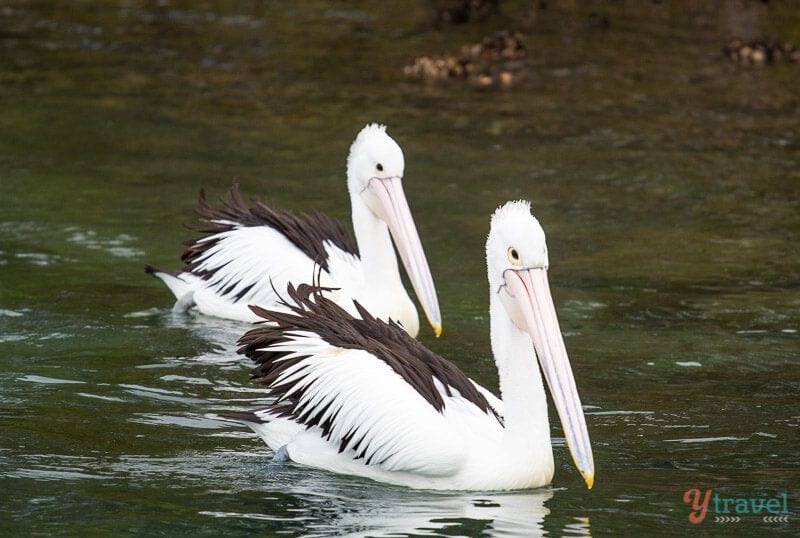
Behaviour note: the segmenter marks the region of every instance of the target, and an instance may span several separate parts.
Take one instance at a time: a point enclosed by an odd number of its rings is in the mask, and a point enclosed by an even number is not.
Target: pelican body
[[[184,270],[173,274],[147,265],[146,271],[164,281],[177,299],[174,309],[183,310],[195,307],[204,314],[243,321],[260,320],[247,305],[279,306],[279,293],[291,283],[296,285],[313,280],[317,268],[321,269],[319,280],[323,286],[336,289],[328,292],[328,297],[354,315],[353,298],[379,319],[398,321],[411,336],[418,335],[419,323],[416,308],[403,285],[392,243],[393,239],[414,289],[429,322],[438,337],[442,329],[438,300],[428,264],[403,189],[404,160],[402,150],[381,125],[369,124],[360,132],[351,146],[347,162],[347,182],[352,208],[353,235],[340,223],[317,212],[299,215],[271,208],[261,202],[249,208],[243,201],[236,185],[232,187],[224,207],[216,208],[207,203],[202,190],[197,212],[208,224],[193,228],[207,235],[188,242],[182,257],[185,264]]]
[[[306,285],[288,290],[287,311],[277,312],[253,307],[254,312],[271,323],[248,331],[240,340],[240,351],[257,363],[252,375],[268,385],[275,401],[266,409],[226,416],[246,423],[257,432],[278,456],[309,466],[415,488],[447,490],[507,490],[539,487],[551,483],[554,470],[546,396],[540,368],[550,388],[572,456],[590,489],[594,479],[594,463],[585,420],[547,282],[548,259],[544,233],[525,202],[511,202],[494,212],[486,248],[490,296],[491,344],[499,375],[501,399],[468,378],[457,367],[413,339],[396,324],[380,321],[356,303],[357,317],[324,297],[323,290]]]

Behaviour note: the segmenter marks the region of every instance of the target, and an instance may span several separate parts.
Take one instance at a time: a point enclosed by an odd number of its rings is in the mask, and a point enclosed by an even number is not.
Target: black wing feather
[[[287,397],[288,392],[303,382],[303,376],[294,376],[293,380],[274,385],[283,372],[301,363],[308,356],[287,357],[291,351],[272,351],[264,349],[273,345],[288,341],[291,334],[297,331],[312,332],[334,347],[366,350],[387,364],[439,412],[443,411],[445,402],[434,381],[438,381],[444,386],[447,396],[452,395],[451,389],[457,390],[460,395],[488,414],[494,415],[502,425],[502,419],[464,373],[447,360],[429,350],[413,338],[399,325],[391,320],[387,323],[376,318],[354,300],[355,306],[362,319],[354,317],[322,294],[330,289],[303,284],[296,288],[290,284],[287,291],[288,299],[282,301],[290,312],[271,311],[257,306],[250,306],[253,312],[272,324],[250,330],[239,339],[238,353],[245,355],[255,362],[252,377],[269,386],[280,408],[273,410],[308,426],[319,426],[325,436],[330,436],[333,419],[322,421],[326,409],[322,409],[310,416],[298,407],[304,388]],[[362,439],[354,439],[351,432],[341,438],[340,453],[349,447],[357,449]]]
[[[186,225],[189,229],[206,235],[186,241],[182,259],[185,265],[184,270],[209,280],[224,264],[211,270],[201,270],[197,268],[204,262],[206,253],[220,241],[219,235],[242,227],[269,226],[282,234],[324,270],[328,271],[328,256],[324,245],[328,240],[344,251],[359,257],[358,245],[352,233],[340,222],[316,211],[306,214],[297,215],[288,211],[275,209],[261,202],[249,207],[244,201],[240,193],[238,183],[234,183],[231,187],[222,207],[215,207],[208,203],[202,189],[199,194],[196,212],[205,223],[197,225]],[[237,283],[233,283],[223,294],[231,292]],[[247,290],[238,293],[239,300]]]

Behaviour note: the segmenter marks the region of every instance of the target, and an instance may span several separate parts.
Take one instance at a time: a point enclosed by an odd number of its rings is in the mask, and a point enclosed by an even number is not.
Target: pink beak
[[[514,322],[531,336],[536,354],[556,407],[573,460],[590,490],[594,481],[594,464],[591,446],[580,400],[560,329],[549,287],[546,269],[542,267],[517,270],[506,270],[504,274],[505,283],[516,307],[516,313],[522,314]]]
[[[376,212],[380,218],[386,222],[415,292],[430,324],[438,338],[442,331],[442,323],[437,296],[428,263],[409,207],[402,186],[402,177],[389,177],[387,178],[372,178],[368,184],[368,188],[377,198],[379,205]]]

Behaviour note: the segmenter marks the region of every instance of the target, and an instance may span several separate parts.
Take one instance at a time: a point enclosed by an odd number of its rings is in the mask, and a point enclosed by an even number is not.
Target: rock
[[[761,39],[745,42],[740,39],[733,39],[723,48],[723,53],[731,60],[741,65],[752,65],[761,66],[772,63],[800,61],[800,50],[789,43],[777,41],[768,41],[765,39]]]
[[[481,87],[499,86],[510,87],[515,79],[512,71],[524,68],[520,59],[524,57],[525,51],[521,34],[504,31],[499,31],[483,38],[480,43],[468,44],[461,47],[459,56],[446,55],[429,57],[423,56],[416,58],[412,64],[403,67],[403,73],[406,78],[427,81],[442,81],[450,79],[468,80]]]

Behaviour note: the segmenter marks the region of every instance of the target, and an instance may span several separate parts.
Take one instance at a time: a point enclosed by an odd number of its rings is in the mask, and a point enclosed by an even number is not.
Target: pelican
[[[247,305],[279,306],[278,290],[313,280],[316,266],[321,268],[320,284],[337,290],[328,292],[331,299],[354,315],[352,298],[381,320],[397,320],[412,337],[418,335],[419,323],[416,309],[402,283],[392,242],[393,238],[412,285],[429,322],[437,336],[441,335],[442,326],[438,300],[430,271],[403,189],[404,158],[401,148],[387,133],[384,125],[370,124],[362,129],[351,146],[347,162],[347,184],[351,201],[354,236],[339,222],[316,212],[300,215],[271,208],[261,203],[248,208],[234,184],[224,208],[211,207],[201,191],[197,213],[210,224],[194,229],[208,234],[188,242],[182,258],[186,265],[182,272],[170,273],[148,265],[145,270],[164,282],[178,299],[173,310],[185,310],[194,306],[203,314],[245,321],[259,320]]]
[[[267,409],[224,416],[246,423],[271,447],[277,459],[414,488],[448,490],[505,490],[541,487],[551,483],[554,471],[546,397],[540,367],[550,388],[573,460],[590,489],[594,481],[594,461],[583,412],[550,293],[547,274],[549,264],[544,232],[526,202],[509,202],[493,214],[486,250],[490,294],[491,344],[499,375],[501,399],[471,380],[454,365],[423,346],[392,322],[381,322],[356,303],[357,318],[323,296],[320,289],[309,285],[289,286],[284,304],[290,311],[270,311],[254,306],[253,311],[270,324],[250,330],[239,340],[239,351],[257,363],[252,375],[267,385],[274,400]]]

